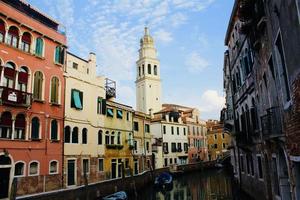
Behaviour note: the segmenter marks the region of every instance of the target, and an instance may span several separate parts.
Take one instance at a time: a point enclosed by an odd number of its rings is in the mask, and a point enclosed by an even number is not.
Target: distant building
[[[228,148],[231,144],[231,136],[227,133],[223,131],[223,123],[220,122],[216,120],[209,120],[206,122],[207,130],[208,152],[208,159],[209,161],[221,159],[227,156],[229,156],[230,152]]]
[[[225,39],[225,44],[228,48],[224,56],[224,87],[226,94],[226,110],[224,124],[224,131],[233,135],[231,154],[235,177],[242,189],[259,199],[300,199],[300,138],[300,116],[299,112],[300,70],[299,66],[300,60],[300,9],[300,1],[286,1],[274,0],[270,1],[256,0],[235,0]]]
[[[63,162],[62,158],[63,148],[63,142],[64,82],[63,73],[65,61],[66,36],[59,32],[59,23],[22,1],[10,0],[1,0],[0,5],[0,107],[1,120],[0,125],[0,199],[8,199],[23,195],[48,191],[58,189],[62,183],[62,170]]]
[[[137,62],[137,75],[135,83],[136,83],[136,106],[137,111],[145,113],[149,113],[149,112],[153,113],[157,112],[161,110],[161,89],[160,68],[160,64],[157,58],[156,51],[153,38],[150,36],[148,28],[145,28],[145,32],[143,38],[140,40],[139,59]]]
[[[105,82],[105,78],[102,76],[96,76],[96,56],[94,53],[90,53],[88,59],[86,60],[68,52],[67,55],[67,62],[65,72],[65,106],[64,151],[64,169],[65,179],[64,186],[69,187],[79,185],[83,185],[87,182],[96,182],[105,179],[104,158],[104,151],[105,147],[103,142],[104,138],[104,119],[106,115]]]

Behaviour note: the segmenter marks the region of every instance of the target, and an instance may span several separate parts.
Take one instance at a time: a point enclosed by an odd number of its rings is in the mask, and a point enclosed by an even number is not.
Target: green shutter
[[[55,62],[58,63],[59,63],[60,59],[60,47],[57,46],[55,50]]]

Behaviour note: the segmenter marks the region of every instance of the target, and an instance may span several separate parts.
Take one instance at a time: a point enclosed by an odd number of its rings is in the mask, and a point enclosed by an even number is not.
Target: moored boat
[[[173,179],[172,175],[166,172],[161,173],[159,176],[158,175],[155,179],[155,183],[154,181],[155,186],[159,186],[157,187],[163,186],[167,186],[172,184]]]
[[[126,192],[122,191],[118,191],[120,192],[117,192],[113,194],[109,195],[105,197],[103,197],[103,200],[127,200],[127,196]]]

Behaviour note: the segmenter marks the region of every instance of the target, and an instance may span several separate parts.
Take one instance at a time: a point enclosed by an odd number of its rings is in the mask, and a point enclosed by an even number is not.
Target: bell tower
[[[137,62],[136,61],[137,67],[137,74],[135,84],[136,82],[136,109],[141,112],[148,113],[151,111],[153,113],[160,111],[162,107],[161,102],[161,90],[160,67],[160,63],[157,58],[157,54],[156,50],[154,46],[154,39],[150,36],[149,31],[147,27],[145,27],[145,31],[143,36],[140,41],[139,58]]]

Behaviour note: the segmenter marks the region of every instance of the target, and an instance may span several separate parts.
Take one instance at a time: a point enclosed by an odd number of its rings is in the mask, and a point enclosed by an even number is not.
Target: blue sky
[[[234,0],[50,0],[26,0],[33,6],[46,13],[64,25],[67,33],[69,51],[87,59],[88,52],[95,52],[97,56],[98,74],[103,75],[117,81],[117,101],[130,105],[135,108],[135,79],[136,67],[135,63],[138,58],[139,41],[143,34],[145,24],[147,24],[154,39],[160,61],[164,103],[175,103],[200,108],[202,119],[219,119],[220,110],[224,106],[223,81],[223,66],[224,38]]]

